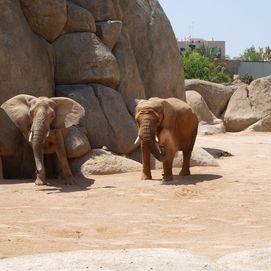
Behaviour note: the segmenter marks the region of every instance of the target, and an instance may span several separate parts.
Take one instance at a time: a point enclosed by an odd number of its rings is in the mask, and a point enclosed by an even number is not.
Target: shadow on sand
[[[33,187],[35,188],[35,191],[47,192],[48,194],[59,193],[69,193],[73,192],[90,190],[95,181],[94,179],[89,179],[82,177],[76,177],[76,184],[72,185],[66,185],[64,184],[64,180],[60,179],[47,179],[47,185],[41,186],[35,186],[34,181],[35,180],[27,179],[1,179],[0,181],[0,185],[3,184],[10,184],[29,183],[33,183]]]
[[[165,185],[194,185],[201,182],[211,181],[216,180],[222,178],[222,176],[221,175],[209,174],[193,174],[195,175],[185,176],[174,175],[174,179],[171,181],[163,181],[162,184]]]

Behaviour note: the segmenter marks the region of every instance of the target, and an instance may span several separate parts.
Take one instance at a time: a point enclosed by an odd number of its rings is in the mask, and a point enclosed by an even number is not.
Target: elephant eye
[[[34,110],[32,109],[33,110],[29,110],[29,115],[33,120],[34,114]]]
[[[55,118],[55,113],[56,112],[52,111],[50,113],[50,118],[53,119]]]

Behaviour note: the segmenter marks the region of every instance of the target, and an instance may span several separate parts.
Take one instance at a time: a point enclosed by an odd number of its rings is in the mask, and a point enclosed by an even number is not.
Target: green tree
[[[248,48],[245,50],[243,55],[241,55],[241,60],[246,61],[262,61],[264,60],[262,55],[261,52],[257,51],[254,46],[250,46],[252,47]]]
[[[263,55],[263,60],[266,61],[271,61],[271,48],[269,47],[267,47],[264,52]]]
[[[223,70],[217,70],[210,58],[206,57],[195,51],[193,51],[185,54],[182,58],[184,69],[185,78],[188,79],[198,79],[219,83],[224,83],[228,84],[231,83],[231,78],[226,74],[225,74]]]
[[[219,58],[221,54],[220,49],[216,47],[208,47],[204,45],[201,45],[201,46],[195,49],[195,51],[202,55],[203,56],[205,56],[212,60],[216,59],[214,58]]]

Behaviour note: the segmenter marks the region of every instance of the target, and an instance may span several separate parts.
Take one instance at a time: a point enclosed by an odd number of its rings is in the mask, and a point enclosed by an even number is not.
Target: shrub
[[[230,84],[232,81],[230,77],[222,70],[217,70],[211,59],[205,56],[204,56],[197,52],[189,52],[182,57],[184,68],[185,79],[199,79],[213,82],[217,83],[221,83]]]
[[[240,77],[241,81],[249,85],[254,79],[253,79],[252,75],[251,75],[247,73],[245,74],[244,75]]]

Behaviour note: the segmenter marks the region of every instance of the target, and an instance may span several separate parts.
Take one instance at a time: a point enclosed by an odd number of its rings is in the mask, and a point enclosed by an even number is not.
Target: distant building
[[[225,41],[213,41],[215,40],[208,41],[203,39],[187,37],[183,40],[178,42],[179,49],[181,54],[183,54],[189,49],[193,50],[202,46],[209,47],[207,48],[217,49],[218,51],[218,53],[217,58],[224,59],[225,59]]]

